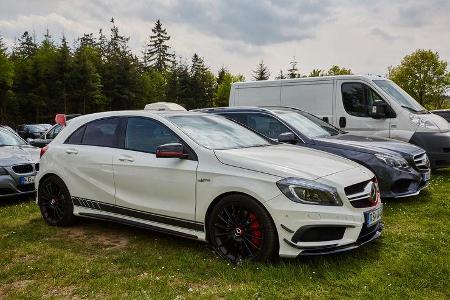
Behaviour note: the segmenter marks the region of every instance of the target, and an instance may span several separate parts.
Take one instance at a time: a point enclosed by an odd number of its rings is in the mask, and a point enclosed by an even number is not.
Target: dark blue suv
[[[199,110],[204,112],[222,115],[243,125],[273,140],[311,148],[335,154],[355,161],[373,171],[379,182],[382,197],[386,198],[411,196],[416,195],[427,186],[430,178],[429,161],[424,149],[411,144],[384,138],[359,136],[347,133],[306,112],[294,108],[282,107],[231,107],[229,108],[213,108]]]

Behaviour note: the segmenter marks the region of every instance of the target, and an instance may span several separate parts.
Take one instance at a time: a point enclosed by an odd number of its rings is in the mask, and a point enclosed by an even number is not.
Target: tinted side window
[[[88,145],[108,147],[118,147],[119,143],[120,129],[120,118],[110,118],[94,121],[87,124],[82,141],[82,145]]]
[[[243,113],[226,113],[228,114],[224,114],[223,116],[231,120],[233,120],[237,122],[246,126],[248,126],[247,121],[247,115]]]
[[[57,125],[54,127],[47,133],[46,138],[49,139],[54,139],[59,133],[62,129],[63,127],[61,125]]]
[[[144,118],[132,117],[128,119],[125,140],[125,148],[131,150],[140,151],[150,153],[156,153],[156,148],[161,145],[171,143],[181,143],[180,139],[168,128],[162,124],[154,120]]]
[[[247,114],[247,126],[253,129],[259,133],[270,138],[274,139],[278,139],[278,137],[281,133],[292,132],[286,126],[279,121],[273,117],[268,115],[262,114]]]
[[[83,126],[79,128],[75,131],[66,139],[65,144],[72,144],[77,145],[81,144],[82,140],[85,130],[86,126],[84,124]]]
[[[372,103],[368,103],[368,100],[365,95],[365,86],[361,83],[343,83],[342,86],[342,98],[344,107],[347,113],[351,115],[362,117],[370,117],[370,108],[372,107]]]

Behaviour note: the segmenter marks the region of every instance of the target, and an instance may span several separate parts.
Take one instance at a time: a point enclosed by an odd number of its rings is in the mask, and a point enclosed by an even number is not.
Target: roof
[[[195,111],[204,112],[218,112],[222,111],[227,112],[260,112],[276,110],[291,110],[302,111],[302,110],[295,108],[283,106],[262,106],[256,107],[258,106],[237,106],[233,107],[224,107],[210,108],[206,108],[197,110]]]
[[[372,80],[387,80],[387,78],[381,76],[375,75],[338,75],[334,76],[329,76],[311,77],[307,77],[291,79],[290,78],[286,79],[273,80],[255,81],[240,82],[232,83],[232,86],[238,87],[243,86],[250,86],[269,85],[273,85],[286,84],[298,82],[308,81],[312,82],[313,81],[327,81],[337,79],[342,79],[359,80],[363,79]]]

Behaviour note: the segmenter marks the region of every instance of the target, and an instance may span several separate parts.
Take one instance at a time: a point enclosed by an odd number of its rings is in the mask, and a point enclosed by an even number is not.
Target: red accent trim
[[[182,152],[174,151],[168,152],[157,150],[156,153],[156,157],[167,158],[180,158],[184,157],[184,153]]]

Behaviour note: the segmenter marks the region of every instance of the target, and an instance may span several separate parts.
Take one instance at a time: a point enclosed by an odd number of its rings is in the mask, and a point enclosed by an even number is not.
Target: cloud
[[[374,28],[371,31],[370,30],[371,34],[375,36],[390,42],[396,41],[399,37],[389,33],[379,28]]]

